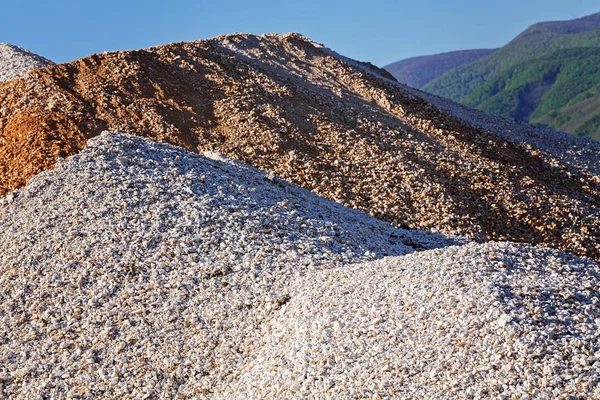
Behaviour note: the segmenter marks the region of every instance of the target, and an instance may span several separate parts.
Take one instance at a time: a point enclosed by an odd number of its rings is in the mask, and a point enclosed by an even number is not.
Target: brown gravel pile
[[[460,234],[479,240],[506,240],[543,244],[600,260],[600,175],[586,163],[561,162],[560,156],[488,129],[455,116],[394,81],[385,71],[344,58],[296,34],[259,36],[236,34],[203,41],[177,43],[143,50],[95,55],[67,64],[53,66],[0,85],[0,197],[25,184],[31,176],[54,165],[56,160],[81,150],[88,139],[105,130],[141,135],[196,151],[215,150],[276,174],[327,198],[366,211],[397,226]]]

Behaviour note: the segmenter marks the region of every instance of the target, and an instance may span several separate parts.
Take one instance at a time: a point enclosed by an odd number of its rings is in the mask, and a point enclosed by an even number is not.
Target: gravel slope
[[[600,142],[587,138],[568,134],[550,129],[546,127],[527,124],[519,121],[511,120],[489,115],[444,98],[406,86],[406,90],[424,99],[447,114],[452,115],[467,123],[475,126],[485,131],[492,132],[513,145],[526,148],[529,152],[542,151],[554,159],[554,163],[564,163],[578,170],[592,172],[596,177],[600,175]]]
[[[289,300],[262,329],[259,347],[251,361],[241,367],[241,377],[223,391],[223,398],[370,398],[459,399],[489,398],[500,399],[523,398],[550,399],[600,398],[600,268],[598,264],[548,249],[502,242],[451,247],[316,272],[298,279],[290,285]]]
[[[20,47],[5,43],[0,43],[0,82],[7,81],[18,77],[33,69],[46,67],[53,64],[53,62]]]
[[[371,65],[351,60],[298,34],[262,35],[235,34],[199,41],[172,44],[135,51],[105,53],[35,71],[21,78],[0,85],[0,197],[25,184],[31,176],[54,165],[56,159],[80,152],[87,140],[105,130],[140,135],[200,153],[212,149],[277,175],[330,200],[358,209],[396,226],[466,236],[476,241],[505,240],[544,245],[600,260],[600,148],[592,142],[507,121],[487,119],[478,113],[396,83],[388,72]]]
[[[171,398],[177,395],[206,395],[229,385],[239,374],[239,366],[252,353],[263,323],[288,299],[286,287],[296,276],[346,263],[411,252],[416,248],[431,248],[466,242],[462,239],[396,229],[363,213],[340,206],[263,172],[210,153],[208,158],[147,140],[106,133],[90,141],[85,150],[32,179],[26,187],[1,200],[0,213],[0,397],[34,398],[38,395],[116,398]]]

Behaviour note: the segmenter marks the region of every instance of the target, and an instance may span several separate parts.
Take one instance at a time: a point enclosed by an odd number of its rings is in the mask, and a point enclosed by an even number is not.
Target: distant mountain
[[[505,46],[485,56],[449,70],[439,77],[419,87],[425,91],[451,99],[492,114],[545,125],[571,133],[600,139],[600,39],[600,12],[586,17],[570,21],[546,22],[535,24],[523,32]]]
[[[54,64],[52,61],[40,56],[20,47],[6,43],[0,43],[0,83],[20,76],[33,69],[40,68]]]
[[[425,56],[414,57],[395,62],[384,67],[388,71],[400,82],[416,88],[420,88],[448,71],[452,69],[471,62],[488,55],[497,49],[478,49],[476,50],[463,50]]]
[[[462,99],[463,103],[491,114],[546,125],[555,129],[567,131],[582,136],[590,136],[600,140],[600,48],[585,47],[561,50],[549,56],[521,63],[494,76],[489,81],[475,89],[471,94]]]
[[[460,101],[480,85],[487,81],[490,76],[503,71],[522,62],[550,55],[561,49],[581,47],[600,47],[600,13],[570,21],[546,22],[533,25],[518,36],[505,46],[487,56],[449,71],[440,77],[423,86],[424,90],[441,96]]]

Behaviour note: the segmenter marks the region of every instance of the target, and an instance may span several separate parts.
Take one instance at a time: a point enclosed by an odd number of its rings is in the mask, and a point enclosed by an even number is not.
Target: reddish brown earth
[[[364,211],[399,226],[466,235],[477,240],[509,240],[546,245],[600,260],[600,177],[591,169],[570,165],[526,143],[507,140],[503,136],[461,120],[395,82],[386,72],[365,64],[359,65],[335,55],[297,34],[256,36],[240,34],[187,43],[178,43],[137,51],[106,53],[39,70],[0,85],[0,197],[24,185],[35,174],[53,166],[57,158],[71,155],[84,147],[87,139],[105,130],[144,136],[184,147],[192,151],[215,150],[276,174],[327,198]]]

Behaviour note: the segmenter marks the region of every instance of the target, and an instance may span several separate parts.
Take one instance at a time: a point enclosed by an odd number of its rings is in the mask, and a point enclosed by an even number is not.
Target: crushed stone
[[[0,43],[0,82],[4,82],[21,76],[33,69],[42,68],[53,64],[53,62],[47,59],[20,47],[5,43]]]
[[[0,197],[23,185],[35,174],[53,167],[56,160],[79,152],[88,140],[106,130],[143,136],[200,153],[210,149],[273,173],[319,195],[349,207],[355,208],[400,227],[466,236],[477,241],[504,240],[543,245],[600,260],[600,184],[598,146],[555,131],[543,137],[545,131],[509,121],[483,121],[481,115],[455,105],[439,105],[440,101],[388,79],[389,74],[371,65],[350,60],[298,34],[262,35],[235,34],[199,41],[172,44],[135,51],[106,53],[34,71],[0,86]],[[560,155],[572,144],[571,154]]]
[[[33,178],[24,189],[13,192],[0,203],[0,397],[33,398],[37,396],[99,398],[174,398],[179,395],[204,397],[232,383],[240,373],[239,367],[252,353],[263,325],[288,299],[286,286],[296,277],[347,263],[468,242],[464,238],[401,230],[360,212],[333,203],[266,173],[213,153],[202,156],[145,139],[105,133],[89,141],[85,150]]]
[[[289,287],[289,299],[262,328],[258,349],[241,369],[242,375],[222,392],[224,398],[417,398],[425,399],[600,398],[600,265],[550,249],[504,242],[491,242],[484,244],[473,243],[319,271],[295,280]]]

